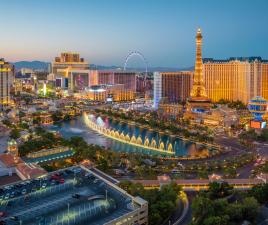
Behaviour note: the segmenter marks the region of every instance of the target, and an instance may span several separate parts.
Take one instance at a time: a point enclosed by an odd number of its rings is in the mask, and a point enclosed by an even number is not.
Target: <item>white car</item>
[[[10,195],[11,194],[7,193],[4,198],[5,200],[9,199]]]

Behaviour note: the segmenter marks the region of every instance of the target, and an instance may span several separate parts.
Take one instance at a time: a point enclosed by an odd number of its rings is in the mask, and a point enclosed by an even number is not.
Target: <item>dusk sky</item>
[[[195,35],[197,28],[201,26],[203,37],[203,57],[224,58],[232,56],[260,56],[268,59],[268,0],[204,0],[200,1],[194,0],[164,0],[160,1],[154,0],[43,0],[2,0],[0,16],[1,23],[0,44],[0,56],[9,61],[32,60],[50,61],[61,52],[66,51],[79,52],[85,59],[91,63],[103,65],[113,65],[122,66],[126,57],[130,51],[136,50],[142,52],[147,59],[149,66],[178,67],[182,68],[194,65],[195,49]],[[130,65],[142,65],[138,58],[130,61]]]

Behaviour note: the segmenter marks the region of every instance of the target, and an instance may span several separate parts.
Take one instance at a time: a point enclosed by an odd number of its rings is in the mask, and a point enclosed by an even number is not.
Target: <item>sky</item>
[[[195,35],[197,28],[201,27],[203,38],[203,57],[222,59],[234,56],[259,56],[268,59],[268,0],[158,0],[18,0],[0,0],[0,19],[1,23],[0,40],[0,56],[11,62],[23,60],[37,60],[50,62],[63,51],[79,52],[81,56],[91,63],[101,65],[113,65],[122,66],[128,54],[132,51],[140,51],[147,60],[149,67],[177,67],[181,68],[193,66],[195,58]],[[144,66],[139,57],[134,57],[129,60],[129,66]]]

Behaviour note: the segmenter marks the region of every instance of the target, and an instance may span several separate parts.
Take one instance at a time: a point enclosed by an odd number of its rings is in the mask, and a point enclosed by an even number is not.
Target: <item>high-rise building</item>
[[[135,72],[123,71],[108,71],[96,70],[92,70],[90,76],[91,84],[89,85],[94,85],[113,84],[123,84],[126,90],[130,90],[134,92],[136,92],[136,78],[137,74]]]
[[[51,64],[51,70],[50,72],[54,74],[62,74],[64,77],[66,70],[66,69],[70,68],[75,69],[89,69],[89,65],[87,61],[86,63],[83,58],[80,58],[80,55],[77,53],[68,52],[66,53],[61,53],[61,56],[59,57],[55,57],[55,59]]]
[[[210,58],[204,59],[203,69],[204,71],[204,81],[208,96],[214,103],[222,99],[226,100],[233,101],[239,100],[246,104],[251,99],[256,96],[263,96],[264,98],[268,98],[268,62],[265,60],[263,60],[259,57],[253,57],[245,58],[239,57],[241,58],[230,58],[226,60],[215,60]]]
[[[268,61],[265,61],[265,63],[262,63],[262,74],[261,89],[261,96],[265,98],[267,101],[268,99]]]
[[[58,87],[67,89],[71,91],[77,91],[89,86],[90,75],[89,66],[88,62],[85,62],[83,58],[80,58],[80,55],[77,53],[66,52],[68,53],[61,53],[61,57],[56,57],[54,61],[51,64],[50,70],[51,74],[49,75],[49,79],[54,81],[55,82],[55,86]]]
[[[162,95],[162,77],[160,72],[154,72],[154,86],[153,90],[154,94],[153,93],[154,97],[154,101],[153,106],[155,109],[158,109],[160,101],[161,101]]]
[[[177,72],[155,72],[154,75],[154,108],[158,108],[159,103],[161,99],[164,99],[170,103],[178,103],[184,101],[186,101],[190,94],[193,73],[190,71],[179,71]]]
[[[11,87],[13,83],[14,77],[14,66],[11,64],[7,62],[6,63],[4,59],[0,59],[0,110],[3,109],[3,106],[10,104],[10,93]]]
[[[210,107],[210,100],[207,96],[206,89],[204,84],[203,73],[202,50],[202,37],[201,30],[200,27],[197,31],[196,38],[196,55],[195,68],[193,80],[193,85],[191,90],[190,97],[188,100],[187,105],[188,105],[187,109],[189,109],[187,111],[196,113],[203,112],[207,111]]]

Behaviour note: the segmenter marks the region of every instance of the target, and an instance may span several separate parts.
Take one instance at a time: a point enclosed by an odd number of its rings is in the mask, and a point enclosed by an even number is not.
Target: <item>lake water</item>
[[[161,155],[165,155],[165,153],[161,153],[124,143],[120,142],[104,136],[93,130],[86,125],[84,117],[80,116],[73,120],[69,121],[65,121],[58,125],[52,125],[48,127],[49,130],[58,131],[63,137],[68,138],[75,136],[79,136],[84,138],[87,143],[94,144],[106,147],[111,149],[115,151],[136,152],[147,154]],[[144,142],[147,137],[151,142],[153,138],[157,143],[163,142],[166,147],[171,142],[176,156],[183,156],[196,154],[198,151],[195,143],[188,141],[184,141],[179,138],[172,137],[165,135],[161,135],[157,132],[145,129],[140,128],[136,126],[131,125],[124,123],[118,123],[120,122],[107,118],[103,118],[99,117],[97,118],[93,118],[95,122],[102,126],[119,131],[129,135],[131,137],[133,134],[136,137],[140,136]],[[92,119],[93,115],[85,114]]]

